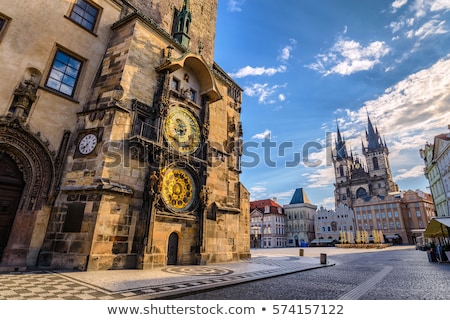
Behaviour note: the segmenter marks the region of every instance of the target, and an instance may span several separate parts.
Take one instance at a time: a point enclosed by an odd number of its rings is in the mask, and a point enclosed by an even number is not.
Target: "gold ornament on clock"
[[[164,137],[172,148],[183,154],[190,154],[194,152],[198,149],[200,142],[200,131],[198,123],[193,114],[183,107],[176,106],[169,109],[167,116],[164,122]]]
[[[180,168],[170,168],[162,171],[163,176],[161,188],[161,193],[164,203],[171,209],[175,211],[188,211],[194,203],[196,198],[196,185],[193,177],[187,170]]]

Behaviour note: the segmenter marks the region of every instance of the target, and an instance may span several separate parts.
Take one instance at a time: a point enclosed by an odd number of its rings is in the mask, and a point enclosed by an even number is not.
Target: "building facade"
[[[434,203],[437,217],[444,217],[449,216],[449,203],[450,199],[447,195],[442,178],[439,167],[436,162],[436,156],[435,151],[434,144],[427,143],[424,148],[420,150],[420,155],[424,162],[424,174],[429,183],[431,194],[433,198]]]
[[[303,188],[297,188],[294,193],[289,204],[283,206],[287,218],[286,227],[287,246],[293,247],[303,246],[308,244],[315,238],[314,227],[314,222],[317,206],[312,204]]]
[[[217,1],[195,0],[144,1],[95,0],[52,1],[40,0],[29,3],[0,4],[0,60],[5,67],[0,88],[0,199],[2,215],[0,222],[0,267],[17,269],[37,266],[57,269],[96,270],[134,268],[149,268],[170,264],[199,264],[237,260],[250,254],[249,240],[250,218],[249,193],[240,182],[242,146],[242,126],[240,119],[242,89],[214,62],[214,45]]]
[[[420,149],[420,155],[424,161],[425,167],[424,169],[425,175],[429,182],[432,196],[435,204],[437,217],[450,217],[450,133],[443,133],[445,134],[440,134],[434,137],[434,143],[432,144],[427,143],[424,149]]]
[[[283,207],[275,201],[277,199],[265,199],[250,202],[251,213],[250,232],[250,242],[252,248],[273,248],[286,247],[286,236],[285,232],[286,218]]]
[[[358,199],[355,204],[353,209],[355,213],[355,224],[356,230],[364,230],[370,233],[374,230],[380,231],[383,233],[386,242],[391,242],[395,244],[416,244],[416,238],[421,236],[429,222],[435,215],[434,210],[434,206],[431,195],[418,190],[415,191],[410,190],[391,194],[384,198],[376,197],[369,199]]]
[[[320,207],[317,211],[314,217],[315,233],[315,240],[317,244],[327,244],[329,240],[336,242],[341,242],[341,235],[344,231],[347,234],[355,234],[355,216],[353,210],[348,208],[345,204],[341,203],[334,210],[330,210],[323,207]]]

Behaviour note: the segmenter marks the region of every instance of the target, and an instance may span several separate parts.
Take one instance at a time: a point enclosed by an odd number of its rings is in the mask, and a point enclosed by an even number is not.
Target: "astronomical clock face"
[[[162,199],[167,206],[174,211],[188,211],[193,204],[196,196],[196,184],[191,174],[185,169],[175,167],[167,169],[162,172],[163,177],[161,189]]]
[[[194,116],[187,110],[181,107],[172,107],[169,111],[164,124],[164,136],[171,146],[179,152],[183,154],[189,154],[194,152],[198,148],[200,141],[200,133],[199,126]]]

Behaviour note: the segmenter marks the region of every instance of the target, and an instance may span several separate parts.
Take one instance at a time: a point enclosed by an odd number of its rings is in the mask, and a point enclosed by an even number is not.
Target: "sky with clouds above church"
[[[354,156],[362,156],[361,147],[369,115],[389,148],[392,173],[401,190],[418,189],[428,192],[428,184],[423,174],[423,162],[418,151],[437,134],[448,132],[450,121],[450,0],[219,0],[216,41],[215,60],[230,75],[243,90],[242,116],[244,139],[243,172],[240,178],[250,192],[252,200],[277,197],[280,204],[288,203],[296,188],[304,187],[312,203],[330,208],[334,206],[334,172],[329,157],[329,146],[334,144],[337,124]]]

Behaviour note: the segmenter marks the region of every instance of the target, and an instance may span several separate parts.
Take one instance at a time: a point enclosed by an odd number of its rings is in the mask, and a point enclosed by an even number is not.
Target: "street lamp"
[[[261,222],[261,248],[265,247],[263,245],[264,226],[263,225],[264,220],[264,216],[262,213]]]

